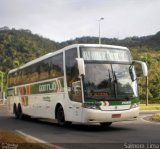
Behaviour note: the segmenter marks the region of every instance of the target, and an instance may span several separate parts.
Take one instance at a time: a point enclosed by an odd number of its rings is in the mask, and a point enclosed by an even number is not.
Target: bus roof
[[[117,49],[121,49],[128,50],[128,48],[121,46],[110,45],[100,44],[72,44],[74,45],[67,46],[59,50],[46,54],[42,56],[27,63],[22,66],[21,66],[18,68],[13,69],[8,72],[10,73],[14,72],[20,69],[22,69],[29,66],[39,62],[43,60],[53,56],[69,49],[77,47],[77,48],[80,47],[103,47]]]

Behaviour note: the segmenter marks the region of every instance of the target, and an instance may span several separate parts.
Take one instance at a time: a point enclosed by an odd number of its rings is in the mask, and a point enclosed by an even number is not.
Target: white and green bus
[[[139,63],[141,67],[144,76],[147,76],[147,65],[143,62],[137,61],[133,61],[129,50],[125,47],[108,45],[92,44],[76,44],[64,48],[52,53],[47,54],[41,57],[27,63],[19,68],[9,71],[8,76],[8,102],[9,110],[14,113],[15,117],[20,119],[27,115],[31,117],[47,118],[56,120],[61,125],[73,122],[84,123],[98,123],[103,126],[107,126],[114,122],[132,119],[139,115],[139,106],[138,108],[139,101],[137,89],[137,80],[134,63]]]

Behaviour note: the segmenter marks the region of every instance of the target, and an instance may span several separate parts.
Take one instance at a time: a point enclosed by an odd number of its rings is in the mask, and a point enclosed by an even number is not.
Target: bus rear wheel
[[[100,123],[101,127],[108,127],[113,123],[111,122],[104,122]]]

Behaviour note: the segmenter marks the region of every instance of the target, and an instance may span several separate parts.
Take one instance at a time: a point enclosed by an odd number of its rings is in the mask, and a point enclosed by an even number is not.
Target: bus
[[[27,116],[41,118],[53,119],[61,126],[68,124],[75,123],[73,122],[86,124],[97,123],[103,126],[108,126],[115,122],[133,119],[138,117],[139,113],[139,102],[136,71],[135,70],[135,64],[139,64],[143,74],[143,76],[147,76],[148,72],[146,63],[132,60],[132,57],[128,48],[120,46],[96,44],[75,44],[53,52],[31,61],[20,67],[9,71],[8,76],[8,106],[10,111],[14,114],[16,118],[21,119]]]

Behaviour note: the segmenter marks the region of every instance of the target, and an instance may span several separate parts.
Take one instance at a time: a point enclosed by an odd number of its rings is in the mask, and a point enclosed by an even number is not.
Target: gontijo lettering
[[[53,82],[51,83],[39,85],[39,92],[45,92],[52,91],[56,91],[57,87],[57,86],[56,82]]]

